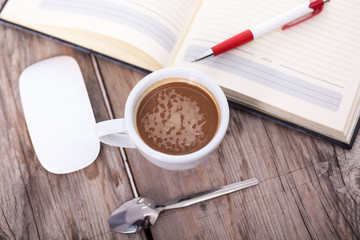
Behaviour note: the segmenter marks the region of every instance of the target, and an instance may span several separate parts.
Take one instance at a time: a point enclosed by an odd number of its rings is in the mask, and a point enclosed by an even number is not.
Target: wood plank
[[[133,197],[128,179],[118,150],[110,147],[103,147],[98,159],[88,167],[74,173],[62,175],[57,175],[47,172],[40,164],[34,152],[27,130],[22,111],[18,88],[18,79],[22,70],[35,62],[58,55],[68,55],[74,57],[78,62],[83,73],[87,88],[97,121],[107,119],[108,117],[91,62],[90,56],[51,40],[10,27],[0,23],[0,154],[1,158],[0,175],[0,239],[80,239],[87,238],[108,239],[145,239],[144,233],[125,236],[116,234],[109,229],[107,222],[109,216],[119,203]]]
[[[257,176],[260,182],[258,186],[182,209],[166,211],[160,215],[158,222],[150,229],[155,239],[227,239],[231,238],[264,239],[355,239],[360,237],[358,225],[359,221],[358,201],[341,201],[343,195],[351,196],[347,189],[354,182],[342,182],[344,172],[339,171],[339,153],[332,144],[323,141],[240,110],[232,108],[229,128],[224,140],[219,149],[204,163],[194,169],[183,171],[170,171],[158,168],[144,159],[136,149],[126,149],[129,162],[140,196],[149,197],[159,202],[165,202],[174,198]],[[99,58],[99,64],[115,117],[122,117],[127,96],[132,88],[145,74]],[[344,157],[353,152],[357,153],[360,147],[358,143],[347,155],[340,153]],[[343,159],[344,166],[349,159]]]
[[[1,8],[6,1],[7,0],[0,0],[0,10]]]

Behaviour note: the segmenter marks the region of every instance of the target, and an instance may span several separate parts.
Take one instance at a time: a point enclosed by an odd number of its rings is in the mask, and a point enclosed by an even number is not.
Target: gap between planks
[[[94,68],[97,80],[99,84],[103,99],[110,119],[114,119],[114,117],[106,90],[103,81],[102,77],[100,73],[99,69],[95,56],[92,54],[90,54],[91,58],[92,64]],[[130,183],[133,193],[135,198],[138,197],[138,193],[135,184],[133,176],[127,160],[127,157],[123,148],[119,148],[121,155]]]

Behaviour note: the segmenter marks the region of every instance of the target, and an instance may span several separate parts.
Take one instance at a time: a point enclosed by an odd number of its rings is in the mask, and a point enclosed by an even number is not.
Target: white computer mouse
[[[58,56],[34,64],[25,69],[20,76],[19,85],[21,100],[26,122],[32,143],[37,156],[42,166],[51,173],[62,174],[73,172],[81,169],[89,165],[97,158],[100,148],[100,143],[95,134],[95,120],[91,105],[80,68],[76,61],[72,57],[66,56]]]

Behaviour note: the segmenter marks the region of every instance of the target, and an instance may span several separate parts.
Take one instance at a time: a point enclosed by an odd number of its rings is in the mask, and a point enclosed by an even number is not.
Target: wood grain
[[[353,173],[355,179],[347,178],[347,183],[342,180],[344,172],[339,170],[339,158],[347,164],[346,155],[355,157],[360,145],[355,143],[354,150],[345,153],[331,144],[237,109],[231,108],[231,118],[229,128],[225,138],[219,149],[211,157],[208,161],[191,170],[177,172],[161,169],[151,164],[142,157],[137,150],[131,149],[126,150],[139,195],[149,197],[159,202],[165,202],[174,198],[253,177],[257,177],[261,181],[258,186],[182,209],[168,211],[161,214],[157,222],[151,229],[154,239],[324,239],[356,239],[360,237],[359,224],[359,199],[343,201],[343,194],[351,196],[347,189],[353,189],[353,195],[359,193],[352,187],[359,183],[358,173]],[[118,64],[99,59],[99,63],[115,117],[122,117],[126,98],[134,84],[146,75],[118,65]],[[130,73],[124,77],[124,72]]]
[[[91,62],[90,56],[48,39],[9,27],[1,23],[0,28],[0,133],[0,239],[81,239],[90,238],[105,239],[110,238],[117,239],[145,239],[144,233],[126,236],[117,235],[109,229],[107,222],[109,216],[119,203],[133,197],[126,173],[119,153],[117,149],[104,146],[97,160],[85,169],[74,173],[63,175],[57,175],[47,172],[40,164],[34,152],[27,130],[21,107],[18,85],[18,79],[22,70],[35,62],[58,55],[68,55],[74,57],[78,62],[82,70],[96,119],[100,121],[108,118],[107,114]]]

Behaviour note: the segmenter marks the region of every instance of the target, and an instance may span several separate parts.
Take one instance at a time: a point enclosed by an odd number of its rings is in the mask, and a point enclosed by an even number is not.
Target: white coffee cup
[[[220,144],[227,130],[229,121],[229,108],[227,100],[221,88],[208,76],[198,71],[192,69],[175,67],[158,70],[148,75],[138,82],[129,95],[125,107],[124,118],[103,121],[96,124],[96,132],[98,137],[101,142],[114,146],[128,148],[136,148],[141,152],[144,157],[154,164],[160,167],[171,170],[184,170],[196,167],[200,163],[210,155]],[[172,155],[163,153],[153,149],[146,144],[142,139],[137,130],[136,123],[136,117],[137,109],[143,97],[147,94],[150,87],[160,83],[165,79],[176,78],[186,79],[207,89],[214,97],[219,111],[219,122],[217,130],[210,142],[201,149],[191,153],[182,155]]]

